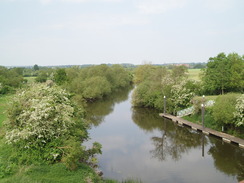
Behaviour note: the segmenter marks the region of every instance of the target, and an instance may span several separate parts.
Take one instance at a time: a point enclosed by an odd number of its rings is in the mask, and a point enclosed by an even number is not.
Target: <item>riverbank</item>
[[[180,125],[186,126],[192,128],[193,130],[200,131],[205,134],[207,135],[211,135],[222,139],[224,142],[237,144],[239,147],[244,148],[244,140],[237,137],[232,136],[228,134],[224,133],[208,128],[206,128],[201,125],[194,123],[191,122],[183,119],[179,117],[173,116],[169,114],[160,113],[159,115],[162,117],[164,117],[173,121],[174,122],[179,124]]]
[[[16,152],[10,146],[5,143],[4,134],[5,134],[3,126],[3,122],[7,119],[7,113],[6,115],[7,106],[12,95],[2,95],[0,98],[0,157],[0,183],[11,182],[53,182],[82,182],[86,183],[90,181],[91,182],[100,182],[98,183],[110,182],[103,179],[95,173],[94,169],[83,163],[79,163],[79,168],[75,171],[71,171],[66,168],[65,164],[61,162],[54,164],[42,164],[30,165],[14,163],[16,162],[13,158]]]
[[[120,183],[115,180],[110,180],[108,179],[104,180],[101,176],[97,175],[96,171],[85,163],[79,163],[77,170],[71,171],[66,168],[65,164],[61,162],[54,164],[42,164],[30,165],[20,164],[14,163],[13,157],[15,152],[9,145],[5,144],[4,135],[3,121],[7,120],[7,116],[6,112],[9,101],[13,95],[2,95],[0,98],[0,158],[0,183],[7,183],[16,182],[20,183],[45,182],[54,183],[58,182],[63,183],[71,182],[92,183],[92,182],[97,183]],[[122,183],[139,183],[139,181],[133,180],[127,180]]]

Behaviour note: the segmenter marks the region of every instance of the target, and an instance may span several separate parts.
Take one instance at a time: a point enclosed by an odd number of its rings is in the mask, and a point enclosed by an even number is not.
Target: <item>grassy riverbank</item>
[[[64,163],[49,164],[31,165],[21,165],[17,164],[13,158],[15,153],[9,145],[5,144],[4,137],[4,133],[2,125],[4,120],[8,119],[6,113],[8,103],[12,96],[13,95],[2,95],[0,98],[0,183],[10,183],[14,182],[23,183],[34,183],[32,182],[41,183],[57,183],[55,182],[63,183],[72,182],[77,183],[75,182],[86,183],[120,183],[115,180],[104,180],[99,176],[95,173],[94,169],[83,163],[80,163],[77,170],[73,171],[68,170],[64,164]],[[134,180],[128,179],[122,183],[140,183],[141,181]]]

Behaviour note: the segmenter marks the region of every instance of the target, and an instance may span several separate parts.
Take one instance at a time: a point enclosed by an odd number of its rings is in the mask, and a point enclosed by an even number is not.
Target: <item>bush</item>
[[[161,110],[164,108],[164,95],[167,99],[166,109],[167,107],[166,112],[176,114],[177,110],[183,109],[189,106],[191,98],[195,95],[193,90],[196,85],[195,83],[187,81],[186,71],[184,67],[175,67],[170,71],[163,67],[159,67],[147,65],[145,66],[139,66],[135,73],[135,77],[138,84],[133,94],[133,105],[135,106],[150,107],[155,108]]]
[[[234,112],[236,111],[235,106],[236,106],[236,102],[238,95],[239,94],[228,93],[230,94],[223,95],[219,95],[221,96],[217,97],[216,101],[213,107],[213,114],[212,112],[215,121],[220,125],[228,124],[229,125],[233,126],[235,123]]]
[[[19,151],[18,158],[19,163],[29,163],[44,162],[53,163],[62,160],[64,161],[69,169],[74,169],[77,167],[77,163],[81,158],[85,161],[88,161],[90,155],[81,144],[83,142],[88,139],[87,126],[83,119],[83,113],[70,99],[70,94],[56,86],[50,87],[45,84],[33,84],[27,89],[19,91],[13,99],[8,112],[8,119],[5,123],[6,133],[6,142],[12,145],[18,153]]]
[[[0,66],[0,94],[4,94],[9,93],[15,90],[15,88],[17,88],[21,86],[24,80],[22,76],[20,68],[16,68],[8,69],[2,66]]]
[[[244,94],[241,95],[241,96],[237,98],[237,102],[235,107],[236,111],[235,111],[234,115],[236,126],[244,126]]]

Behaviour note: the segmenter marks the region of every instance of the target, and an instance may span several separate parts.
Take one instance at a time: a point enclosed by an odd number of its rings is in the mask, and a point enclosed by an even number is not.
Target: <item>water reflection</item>
[[[94,122],[97,127],[90,130],[91,137],[93,141],[97,141],[101,143],[103,147],[103,153],[99,158],[99,164],[101,169],[106,177],[122,180],[133,177],[140,179],[144,182],[155,183],[180,182],[184,183],[195,182],[203,183],[208,182],[219,182],[234,183],[243,179],[244,165],[244,150],[232,145],[224,143],[212,137],[206,136],[191,129],[184,127],[180,127],[171,121],[162,118],[158,116],[158,111],[148,109],[136,108],[131,108],[130,97],[128,98],[129,89],[118,97],[103,102],[99,101],[99,106],[93,104],[89,106],[92,113],[91,118],[99,120]]]
[[[220,140],[212,138],[210,141],[211,141],[211,146],[208,152],[213,158],[214,160],[214,165],[219,171],[223,172],[228,175],[233,176],[235,176],[236,175],[238,180],[240,181],[244,180],[244,153],[243,149],[242,149],[230,144],[224,143]]]
[[[97,126],[104,121],[104,117],[108,115],[113,112],[114,106],[114,105],[119,103],[128,99],[129,93],[132,90],[133,86],[130,86],[117,91],[102,99],[94,102],[92,103],[88,103],[87,108],[86,106],[87,115],[86,119],[87,119],[95,126]]]
[[[171,160],[178,161],[181,157],[181,153],[186,153],[192,148],[202,147],[202,142],[207,142],[201,134],[193,131],[191,129],[178,126],[171,121],[164,118],[159,117],[157,112],[154,110],[138,108],[133,108],[132,119],[138,126],[144,130],[149,131],[156,129],[160,130],[160,136],[155,136],[151,137],[152,144],[154,145],[154,149],[150,151],[152,157],[156,158],[161,161],[165,161],[168,156],[173,159]]]

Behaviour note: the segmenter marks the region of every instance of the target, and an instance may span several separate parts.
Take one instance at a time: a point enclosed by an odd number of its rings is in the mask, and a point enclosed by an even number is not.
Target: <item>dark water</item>
[[[205,136],[186,127],[179,127],[171,121],[158,116],[158,112],[151,110],[131,107],[131,89],[127,89],[110,96],[111,98],[88,105],[88,111],[93,111],[88,114],[94,125],[90,131],[90,135],[92,139],[88,144],[94,141],[100,142],[103,146],[102,150],[103,154],[98,157],[100,169],[103,171],[105,177],[120,180],[124,180],[128,178],[133,178],[138,179],[146,183],[213,183],[230,183],[244,180],[244,150],[236,146],[222,142],[222,141],[213,137]]]

